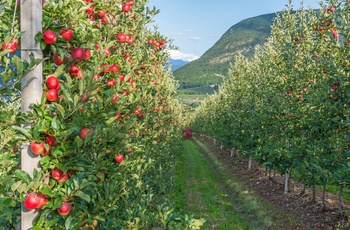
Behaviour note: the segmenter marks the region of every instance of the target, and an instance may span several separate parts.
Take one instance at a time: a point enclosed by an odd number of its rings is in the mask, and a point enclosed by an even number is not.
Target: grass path
[[[230,202],[226,194],[221,189],[216,173],[212,171],[207,161],[199,151],[197,146],[194,141],[187,140],[183,142],[184,148],[182,155],[178,158],[177,167],[177,174],[176,178],[177,182],[177,191],[176,196],[178,208],[186,213],[194,215],[194,218],[204,218],[206,221],[204,225],[201,229],[230,229],[241,230],[252,229],[244,217],[237,213],[234,207]]]
[[[188,214],[193,214],[195,218],[203,218],[207,221],[201,229],[243,230],[256,229],[262,230],[269,229],[281,229],[280,222],[289,218],[284,216],[279,216],[271,205],[263,201],[252,191],[245,185],[228,173],[228,170],[216,159],[215,154],[211,153],[205,145],[196,140],[185,140],[183,143],[183,151],[177,160],[177,173],[176,177],[177,185],[176,191],[172,194],[176,201],[177,209],[182,210]]]

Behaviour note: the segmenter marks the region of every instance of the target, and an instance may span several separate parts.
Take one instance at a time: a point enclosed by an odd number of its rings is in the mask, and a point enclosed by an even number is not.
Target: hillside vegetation
[[[192,88],[204,86],[220,84],[223,80],[224,76],[227,76],[230,65],[233,61],[234,56],[239,53],[241,53],[247,57],[252,57],[254,52],[254,46],[264,44],[271,31],[271,27],[273,19],[277,14],[272,13],[243,20],[230,28],[211,48],[202,55],[202,57],[176,70],[174,74],[175,79],[179,81],[180,85],[180,89]]]

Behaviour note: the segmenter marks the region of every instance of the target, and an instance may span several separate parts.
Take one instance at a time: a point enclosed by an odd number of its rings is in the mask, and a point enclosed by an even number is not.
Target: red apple
[[[107,82],[107,87],[110,88],[116,86],[116,82],[115,79],[108,79]]]
[[[61,183],[66,181],[70,178],[69,177],[68,173],[64,173],[57,181],[59,183]]]
[[[35,208],[41,209],[47,202],[48,204],[48,200],[46,196],[47,195],[41,194],[43,193],[38,193],[37,196],[39,199],[39,203],[37,207]]]
[[[121,163],[124,159],[124,155],[120,153],[118,153],[120,154],[116,156],[114,160],[118,163]]]
[[[44,150],[42,154],[40,155],[44,156],[47,156],[51,154],[52,148],[51,146],[47,151],[44,147]]]
[[[81,61],[85,59],[85,50],[82,48],[77,48],[73,50],[71,54],[72,54],[72,58],[77,61],[79,61],[77,62]]]
[[[118,99],[118,95],[119,94],[115,93],[112,98],[111,103],[114,104],[115,104],[115,103]]]
[[[89,132],[91,136],[92,132],[92,130],[87,128],[83,128],[80,132],[80,136],[82,139],[86,139],[87,135],[88,131]]]
[[[85,49],[84,58],[84,60],[86,60],[90,59],[91,55],[91,53],[89,49]]]
[[[101,18],[102,17],[106,14],[106,10],[102,10],[98,12],[98,14]]]
[[[52,44],[56,43],[57,39],[57,35],[52,31],[51,30],[47,30],[43,32],[43,38],[45,43],[48,44]]]
[[[126,81],[125,80],[125,75],[121,74],[119,77],[120,82]]]
[[[58,78],[55,76],[52,75],[48,76],[46,80],[46,84],[49,89],[57,89],[60,83],[59,82]]]
[[[9,50],[11,51],[8,53],[15,53],[13,52],[17,51],[18,45],[19,44],[18,39],[12,39],[7,43],[3,42],[2,45],[2,50],[10,49]]]
[[[54,168],[51,173],[52,178],[56,180],[57,182],[61,183],[69,179],[69,177],[68,173],[65,173],[61,170],[57,168]]]
[[[117,64],[113,64],[109,67],[109,71],[116,73],[119,72],[119,66],[115,65]]]
[[[56,89],[49,89],[46,94],[46,97],[48,101],[52,102],[57,100],[58,96],[58,90]]]
[[[86,11],[87,14],[92,15],[94,11],[94,7],[92,6],[90,6]]]
[[[28,193],[26,197],[26,198],[23,203],[26,209],[31,210],[37,208],[40,202],[40,198],[34,193]]]
[[[30,149],[35,155],[39,155],[43,153],[44,149],[44,144],[43,142],[39,142],[33,141],[30,145]]]
[[[74,34],[72,30],[70,29],[63,29],[60,31],[60,35],[64,38],[63,39],[67,41],[71,41],[73,37],[73,33]]]
[[[131,5],[129,4],[123,4],[122,7],[122,11],[126,13],[130,11],[131,7]]]
[[[119,33],[117,36],[118,41],[122,43],[126,42],[126,35],[123,33]]]
[[[63,64],[64,62],[64,58],[62,58],[59,54],[55,54],[52,56],[52,60],[54,64],[58,65],[58,66]]]
[[[69,75],[75,76],[79,79],[82,79],[83,77],[81,70],[80,71],[79,67],[75,66],[72,66],[70,69],[69,73],[71,74]]]
[[[57,168],[54,168],[51,173],[51,176],[54,178],[52,179],[59,180],[62,175],[64,174],[63,171]]]
[[[101,79],[101,76],[99,74],[95,74],[93,78],[93,80],[97,81],[97,80]]]
[[[61,207],[57,209],[58,213],[63,216],[68,215],[71,210],[72,206],[70,203],[63,202]]]
[[[51,146],[55,146],[59,144],[58,143],[56,139],[57,138],[51,135],[46,135],[48,136],[45,136],[46,143]]]

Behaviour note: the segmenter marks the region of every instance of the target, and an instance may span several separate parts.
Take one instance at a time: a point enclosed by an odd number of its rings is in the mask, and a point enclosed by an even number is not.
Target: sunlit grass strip
[[[251,189],[246,185],[239,181],[239,179],[229,173],[227,169],[221,164],[213,153],[209,151],[207,147],[202,143],[196,140],[195,143],[198,149],[202,154],[207,156],[208,160],[210,160],[213,166],[212,170],[216,170],[216,178],[222,185],[224,191],[230,191],[229,201],[234,204],[235,210],[246,218],[250,223],[253,229],[281,229],[281,223],[290,223],[290,226],[293,226],[297,224],[296,220],[291,217],[291,216],[280,213],[277,208],[272,206],[272,204],[266,202],[261,198]]]
[[[243,230],[252,229],[247,221],[239,214],[235,211],[235,207],[230,203],[226,194],[222,191],[218,181],[217,175],[213,172],[206,160],[198,150],[195,142],[189,140],[183,141],[184,148],[182,156],[177,158],[177,168],[176,179],[177,183],[176,194],[176,200],[177,208],[184,210],[185,213],[194,215],[194,218],[206,218],[206,223],[202,229],[228,229]]]

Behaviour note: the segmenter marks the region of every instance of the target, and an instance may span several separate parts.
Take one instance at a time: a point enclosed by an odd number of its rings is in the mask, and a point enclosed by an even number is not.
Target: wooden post
[[[24,33],[21,38],[21,58],[29,62],[29,54],[33,53],[36,58],[42,58],[42,53],[39,44],[35,44],[35,36],[37,33],[42,31],[42,0],[21,0],[20,13],[20,25],[21,29]],[[40,103],[42,92],[42,66],[40,63],[35,69],[22,79],[22,103],[21,108],[24,113],[30,110],[30,104],[35,103]],[[22,145],[21,158],[21,168],[33,177],[34,168],[35,169],[39,170],[39,165],[40,157],[33,155],[29,150],[29,142]],[[34,210],[28,212],[22,203],[21,212],[21,230],[29,230],[33,225],[33,221],[37,214]]]

